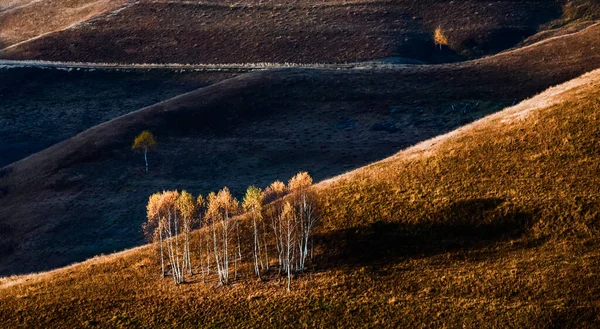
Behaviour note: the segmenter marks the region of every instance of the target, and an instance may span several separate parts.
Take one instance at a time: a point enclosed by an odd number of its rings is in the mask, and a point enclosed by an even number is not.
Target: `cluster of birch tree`
[[[205,199],[201,195],[196,198],[186,191],[163,191],[150,196],[147,206],[147,220],[142,227],[148,239],[158,243],[157,251],[160,257],[162,277],[171,275],[176,284],[185,282],[186,275],[201,273],[203,282],[210,275],[215,274],[221,284],[226,285],[237,277],[243,258],[252,264],[252,274],[260,278],[263,274],[276,270],[287,278],[287,289],[290,289],[292,274],[305,272],[307,259],[313,257],[314,244],[313,239],[314,229],[317,222],[317,196],[311,188],[313,179],[305,172],[300,172],[289,180],[287,185],[279,181],[274,182],[264,190],[253,186],[248,188],[241,203],[232,196],[227,186],[217,193],[211,192]],[[198,229],[198,237],[192,246],[190,235],[193,229]],[[194,250],[199,252],[192,258]]]

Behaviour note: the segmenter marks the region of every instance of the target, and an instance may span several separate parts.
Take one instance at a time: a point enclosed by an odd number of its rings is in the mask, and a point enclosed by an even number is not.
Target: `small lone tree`
[[[132,147],[133,150],[143,150],[144,154],[145,164],[145,168],[147,174],[148,172],[148,163],[147,154],[148,150],[153,148],[157,144],[154,136],[149,130],[144,130],[135,138]]]
[[[434,41],[435,45],[439,46],[441,51],[443,46],[447,46],[448,44],[448,40],[446,36],[443,32],[440,26],[439,26],[435,29],[434,34]]]

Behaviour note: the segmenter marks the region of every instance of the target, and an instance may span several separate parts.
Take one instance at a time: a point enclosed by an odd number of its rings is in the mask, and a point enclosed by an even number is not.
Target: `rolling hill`
[[[522,327],[533,328],[564,327],[591,328],[598,326],[599,235],[598,215],[600,211],[600,74],[597,70],[449,133],[421,143],[381,161],[317,184],[322,206],[316,261],[310,273],[296,278],[292,292],[286,294],[276,275],[263,282],[245,278],[226,288],[197,282],[175,287],[170,280],[158,280],[158,261],[148,245],[109,256],[102,256],[58,270],[35,275],[8,277],[0,280],[0,322],[4,327],[53,325],[57,327],[110,326],[194,327],[199,326],[419,327],[423,325],[445,327]],[[256,75],[237,78],[227,84],[247,84]],[[39,154],[15,165],[20,166],[43,156]],[[85,133],[101,132],[102,126]]]
[[[0,214],[3,260],[0,264],[0,274],[11,274],[51,269],[94,256],[139,245],[143,240],[139,228],[144,216],[144,203],[150,193],[166,188],[186,188],[195,193],[205,193],[228,185],[237,196],[250,184],[266,185],[276,179],[285,179],[300,170],[309,170],[316,179],[320,180],[383,158],[420,141],[437,136],[536,93],[598,67],[599,57],[596,49],[600,26],[594,25],[581,31],[487,58],[458,64],[426,66],[395,66],[364,70],[285,69],[255,72],[219,82],[101,124],[2,169],[0,177]],[[150,174],[143,173],[143,158],[130,150],[133,137],[143,129],[150,129],[158,136],[159,148],[150,157]],[[469,110],[456,110],[465,104]]]
[[[71,28],[102,14],[109,13],[125,5],[126,0],[8,0],[0,2],[0,50],[10,47],[15,47],[20,44]]]
[[[28,68],[0,68],[0,97],[2,101],[0,108],[0,167],[22,159],[98,124],[138,109],[233,76],[225,72],[177,72],[170,70],[68,70]]]
[[[163,63],[219,63],[296,62],[304,63],[347,62],[393,57],[400,62],[404,58],[428,62],[447,62],[493,54],[511,47],[537,32],[545,25],[562,17],[564,1],[464,0],[456,1],[434,0],[381,1],[377,0],[345,1],[304,0],[300,1],[277,0],[259,1],[252,0],[236,1],[172,1],[156,0],[122,1],[47,0],[21,9],[11,9],[1,14],[0,42],[12,47],[0,51],[0,57],[11,59],[35,59],[92,62]],[[22,11],[31,9],[37,16],[48,11],[42,5],[62,13],[65,8],[78,5],[90,10],[79,9],[80,14],[67,17],[95,17],[87,20],[73,19],[80,24],[64,27],[60,16],[54,21],[50,15],[39,20],[24,20]],[[437,27],[441,27],[450,45],[440,52],[433,43],[433,32]],[[91,8],[115,8],[120,8],[100,12]],[[15,46],[14,41],[31,39]]]

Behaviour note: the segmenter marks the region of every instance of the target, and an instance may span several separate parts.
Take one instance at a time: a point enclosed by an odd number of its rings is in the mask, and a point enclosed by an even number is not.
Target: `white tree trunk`
[[[262,260],[260,257],[259,252],[258,233],[256,219],[256,217],[253,213],[252,218],[253,216],[254,237],[254,248],[253,252],[254,258],[254,266],[255,274],[260,278],[259,260],[260,258],[261,268],[262,266]]]
[[[145,166],[145,170],[147,174],[149,172],[148,167],[147,151],[149,149],[145,148],[144,147],[144,152]]]
[[[270,266],[268,254],[267,235],[267,231],[265,225],[264,220],[264,218],[262,222],[263,228],[263,248],[265,256],[265,265],[267,270],[271,269],[270,268]]]
[[[199,231],[199,250],[200,266],[202,275],[202,279],[204,283],[205,281],[205,276],[204,263],[203,258],[204,260],[202,245],[202,231]]]
[[[164,257],[163,247],[162,228],[160,222],[159,225],[159,232],[160,244],[161,262],[162,276],[164,279],[165,274]]]

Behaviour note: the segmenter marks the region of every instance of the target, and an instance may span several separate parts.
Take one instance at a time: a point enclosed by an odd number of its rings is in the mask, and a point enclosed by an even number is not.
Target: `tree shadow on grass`
[[[499,199],[475,199],[458,201],[443,210],[423,219],[424,224],[411,224],[380,221],[363,227],[347,229],[331,232],[317,236],[315,241],[327,251],[316,258],[316,265],[325,264],[329,267],[375,264],[393,262],[401,259],[427,257],[442,253],[463,250],[472,250],[487,247],[499,242],[519,238],[533,225],[533,214],[518,211],[512,207],[500,207],[506,201]]]

